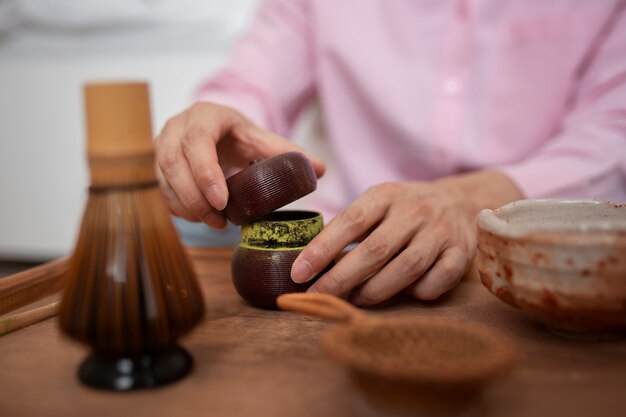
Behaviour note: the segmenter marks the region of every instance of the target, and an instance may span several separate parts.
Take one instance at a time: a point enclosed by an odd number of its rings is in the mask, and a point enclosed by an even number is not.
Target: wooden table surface
[[[207,309],[206,319],[182,343],[195,358],[195,368],[189,376],[177,383],[158,389],[124,393],[115,393],[96,390],[81,385],[76,376],[77,367],[87,353],[83,347],[61,336],[54,318],[0,338],[0,416],[134,416],[231,416],[353,416],[351,385],[343,369],[326,358],[320,347],[320,336],[333,325],[322,320],[285,312],[259,310],[249,306],[237,295],[230,281],[230,249],[191,249],[192,255],[205,296]],[[516,341],[522,353],[520,363],[510,376],[491,387],[482,402],[481,413],[487,416],[626,416],[626,338],[605,342],[582,342],[569,340],[553,335],[532,320],[496,299],[474,278],[466,279],[440,302],[424,303],[399,298],[370,312],[375,315],[405,314],[443,316],[480,322],[506,333]]]

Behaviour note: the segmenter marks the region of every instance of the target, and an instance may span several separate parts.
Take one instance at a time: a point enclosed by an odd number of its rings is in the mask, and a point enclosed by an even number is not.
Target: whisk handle
[[[342,299],[329,294],[313,293],[289,293],[278,296],[276,303],[278,307],[283,310],[298,312],[313,316],[320,317],[334,321],[343,322],[352,322],[365,319],[366,315],[357,308]]]

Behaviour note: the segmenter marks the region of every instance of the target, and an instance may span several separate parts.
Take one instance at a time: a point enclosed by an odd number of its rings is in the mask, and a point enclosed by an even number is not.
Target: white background
[[[81,217],[88,184],[87,166],[84,154],[84,125],[81,87],[85,82],[103,80],[147,80],[151,86],[153,125],[155,133],[168,118],[188,105],[193,91],[200,81],[215,71],[223,61],[233,39],[242,31],[255,6],[255,0],[202,1],[198,0],[81,0],[0,0],[0,259],[44,260],[67,254],[72,248]]]

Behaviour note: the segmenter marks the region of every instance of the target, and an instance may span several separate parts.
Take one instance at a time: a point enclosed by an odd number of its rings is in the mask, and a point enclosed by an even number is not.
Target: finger
[[[187,173],[186,175],[174,177],[174,181],[178,181],[178,192],[174,191],[174,193],[182,207],[196,219],[191,221],[201,221],[213,228],[220,230],[226,228],[227,222],[223,214],[215,210],[206,200],[197,188],[192,188],[182,189],[192,178],[191,174]]]
[[[204,222],[213,228],[219,230],[224,230],[227,225],[227,220],[224,214],[216,211],[212,211],[205,219]]]
[[[440,242],[425,231],[416,236],[408,246],[379,272],[370,278],[351,295],[351,301],[357,305],[375,305],[395,295],[420,278],[431,266],[435,261],[440,251]]]
[[[202,221],[215,228],[221,228],[225,227],[225,223],[223,219],[209,203],[199,189],[196,184],[187,161],[177,143],[178,140],[177,135],[183,135],[183,127],[179,120],[175,118],[173,121],[168,123],[162,133],[157,139],[156,143],[157,155],[157,165],[162,174],[165,183],[169,184],[181,205],[188,212],[198,220]]]
[[[160,170],[156,169],[156,174],[160,189],[164,197],[171,212],[175,215],[189,221],[196,222],[199,220],[194,216],[186,209],[184,207],[170,186],[164,178]]]
[[[168,182],[167,182],[159,165],[159,156],[162,155],[162,151],[164,147],[164,143],[171,137],[175,137],[181,131],[180,124],[180,114],[168,120],[161,132],[155,139],[154,144],[156,152],[155,169],[155,173],[159,186],[172,214],[192,222],[196,222],[199,220],[185,208],[180,201]]]
[[[375,224],[379,222],[386,212],[388,205],[385,198],[378,198],[375,192],[366,192],[352,204],[333,219],[303,250],[294,262],[291,272],[292,278],[295,282],[300,283],[308,281],[320,272],[349,244]],[[331,281],[334,277],[338,279],[342,277],[331,274],[327,281]]]
[[[469,263],[469,258],[466,252],[458,247],[453,247],[446,250],[428,272],[423,275],[416,283],[408,287],[407,291],[417,299],[426,300],[434,300],[455,286],[461,279]]]
[[[185,133],[181,140],[181,146],[196,185],[207,201],[217,210],[223,210],[227,204],[228,196],[228,191],[224,175],[218,159],[216,145],[221,138],[221,132],[219,123],[227,123],[215,120],[215,127],[205,127],[207,120],[197,120],[198,116],[191,114],[185,128]]]
[[[405,222],[397,221],[398,217],[388,216],[387,220],[384,221],[366,238],[345,256],[329,271],[311,286],[311,291],[326,293],[342,296],[346,294],[373,274],[380,270],[388,261],[398,253],[415,234],[416,225],[412,228],[404,226]]]

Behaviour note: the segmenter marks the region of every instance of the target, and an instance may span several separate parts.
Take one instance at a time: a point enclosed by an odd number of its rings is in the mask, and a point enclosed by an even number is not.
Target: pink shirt
[[[596,197],[626,203],[626,19],[623,0],[275,0],[262,3],[248,33],[236,45],[224,69],[200,88],[199,99],[216,101],[235,107],[260,125],[287,136],[301,110],[315,97],[319,99],[330,145],[335,154],[339,179],[319,183],[316,208],[332,216],[371,185],[389,181],[426,180],[483,168],[498,169],[510,175],[528,197]]]

